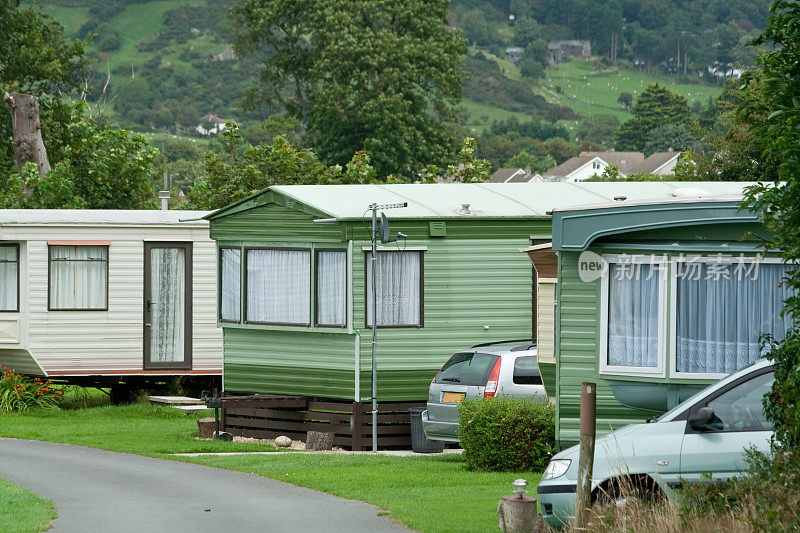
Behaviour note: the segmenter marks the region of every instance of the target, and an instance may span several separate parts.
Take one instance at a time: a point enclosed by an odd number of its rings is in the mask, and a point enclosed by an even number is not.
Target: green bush
[[[59,400],[63,393],[53,388],[49,381],[44,381],[38,378],[30,378],[19,374],[12,370],[0,365],[0,412],[23,411],[34,408],[53,408],[58,406]]]
[[[472,470],[515,471],[526,470],[541,471],[546,465],[554,450],[555,438],[555,410],[553,405],[548,402],[536,402],[531,398],[498,397],[489,399],[465,400],[459,407],[459,431],[460,443],[464,450],[463,456],[467,464],[467,468]]]

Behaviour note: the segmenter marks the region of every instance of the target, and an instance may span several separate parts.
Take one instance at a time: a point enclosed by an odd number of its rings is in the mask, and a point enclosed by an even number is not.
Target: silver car
[[[548,401],[537,364],[537,349],[535,344],[514,345],[508,342],[491,344],[480,345],[455,353],[444,365],[431,382],[426,410],[421,415],[424,432],[430,440],[450,442],[458,442],[458,404],[464,399],[504,396],[536,397],[539,401]]]

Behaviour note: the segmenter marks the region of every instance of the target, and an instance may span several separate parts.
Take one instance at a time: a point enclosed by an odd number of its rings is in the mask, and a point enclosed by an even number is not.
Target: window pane
[[[677,330],[676,355],[678,372],[705,373],[731,373],[748,365],[763,356],[758,338],[763,334],[771,334],[777,339],[783,339],[791,323],[791,316],[782,317],[783,301],[794,293],[789,288],[780,285],[788,267],[782,264],[768,263],[759,263],[750,275],[739,276],[734,273],[735,265],[723,271],[714,263],[691,263],[691,270],[686,263],[677,280]]]
[[[151,317],[149,361],[161,363],[185,361],[185,295],[186,291],[185,268],[185,249],[177,248],[152,248],[150,258],[151,275],[150,288]]]
[[[241,271],[240,266],[241,254],[241,250],[237,249],[222,248],[221,253],[221,320],[240,322],[241,280]]]
[[[608,364],[613,366],[642,367],[655,368],[658,363],[659,280],[661,275],[660,265],[640,264],[612,264],[609,273],[608,350]]]
[[[321,325],[345,326],[346,322],[346,267],[347,259],[345,251],[322,251],[317,254],[317,322]]]
[[[247,321],[254,322],[285,324],[308,325],[310,321],[310,252],[293,250],[247,250]]]
[[[0,246],[0,311],[17,311],[18,270],[18,250],[17,246]]]
[[[772,424],[765,416],[763,405],[763,398],[771,390],[774,380],[774,374],[770,372],[751,379],[724,393],[708,403],[708,406],[712,408],[716,417],[714,425],[719,431],[761,431],[772,430]]]
[[[377,313],[379,326],[413,326],[421,324],[421,293],[420,278],[421,252],[379,252],[377,258],[378,277],[377,282]],[[371,253],[367,253],[367,325],[372,326],[372,268]]]
[[[530,356],[528,357],[519,357],[515,360],[513,374],[513,383],[518,384],[542,384],[542,380],[539,371],[537,361],[537,357]]]
[[[75,309],[96,310],[106,308],[108,247],[104,246],[50,246],[50,309]]]
[[[450,383],[471,386],[484,386],[497,359],[496,355],[468,352],[454,354],[443,367],[441,371],[435,376],[435,383]]]

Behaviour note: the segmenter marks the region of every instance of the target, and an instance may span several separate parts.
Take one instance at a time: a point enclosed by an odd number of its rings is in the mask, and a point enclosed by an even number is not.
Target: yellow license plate
[[[459,403],[465,398],[465,393],[443,392],[442,395],[442,403]]]

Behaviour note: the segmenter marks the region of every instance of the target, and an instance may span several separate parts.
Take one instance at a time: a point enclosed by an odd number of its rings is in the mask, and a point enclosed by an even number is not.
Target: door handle
[[[145,323],[146,328],[147,327],[151,327],[151,323],[147,322],[149,323]]]

